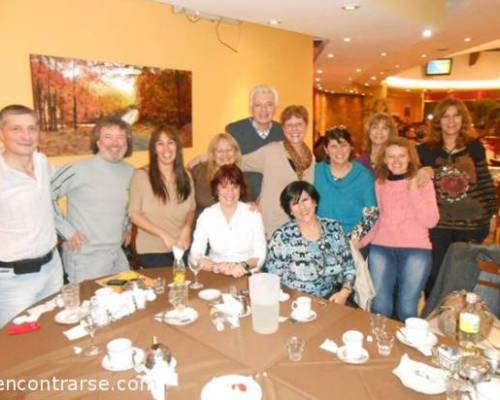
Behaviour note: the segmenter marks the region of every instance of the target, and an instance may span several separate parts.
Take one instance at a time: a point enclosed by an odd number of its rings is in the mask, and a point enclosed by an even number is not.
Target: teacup
[[[292,310],[292,314],[295,318],[300,319],[304,319],[308,318],[311,314],[311,298],[304,296],[300,296],[302,297],[299,297],[293,301],[291,306]]]
[[[357,357],[361,354],[363,347],[363,342],[364,336],[362,332],[354,330],[350,330],[343,333],[342,340],[345,346],[345,351],[347,356],[352,358]]]
[[[118,338],[108,342],[107,347],[107,356],[109,361],[111,365],[119,367],[132,365],[132,359],[133,349],[131,340],[124,338]]]
[[[412,343],[417,344],[421,343],[425,341],[428,335],[429,329],[429,323],[425,320],[420,318],[412,317],[405,320],[405,331],[404,333],[407,340]]]

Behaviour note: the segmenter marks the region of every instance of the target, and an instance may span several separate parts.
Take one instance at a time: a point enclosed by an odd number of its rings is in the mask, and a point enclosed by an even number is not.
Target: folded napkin
[[[439,394],[445,392],[446,373],[441,369],[432,367],[424,363],[418,362],[411,359],[408,354],[404,354],[401,358],[399,365],[392,371],[401,381],[405,386],[418,392],[432,395],[433,394]]]
[[[236,328],[240,326],[239,321],[239,317],[242,310],[242,304],[236,299],[231,295],[223,292],[222,297],[223,302],[214,306],[218,310],[224,313],[227,320],[232,328]]]
[[[172,249],[174,256],[175,259],[178,260],[182,259],[182,258],[184,254],[185,250],[179,247],[175,246],[173,246]]]
[[[410,342],[405,334],[404,327],[397,332],[397,334],[400,334],[404,340],[405,344],[409,346],[414,348],[426,356],[432,356],[432,351],[433,345],[415,344],[412,342]]]
[[[279,301],[282,302],[284,302],[290,299],[290,295],[282,290],[281,288],[280,290]]]
[[[26,323],[36,322],[43,313],[52,311],[56,308],[58,303],[57,299],[58,295],[44,303],[31,308],[26,311],[28,315],[24,314],[17,317],[13,320],[14,325],[18,325]]]
[[[338,347],[336,343],[333,340],[326,338],[322,344],[321,343],[320,348],[324,350],[332,353],[335,354],[337,353]]]
[[[150,390],[154,400],[166,400],[165,391],[168,386],[178,386],[178,374],[175,372],[176,362],[173,358],[170,364],[163,360],[157,362],[152,369],[145,368],[141,371],[145,373],[139,378],[148,385],[149,390]]]
[[[64,331],[63,334],[70,340],[75,340],[83,337],[87,335],[88,335],[88,333],[84,326],[82,322],[80,322],[80,324],[73,327],[68,330]]]

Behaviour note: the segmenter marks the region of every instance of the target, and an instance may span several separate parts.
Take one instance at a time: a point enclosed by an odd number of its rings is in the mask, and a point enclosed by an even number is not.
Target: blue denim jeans
[[[372,312],[380,313],[389,317],[395,316],[403,322],[406,318],[417,316],[419,298],[429,276],[432,265],[432,255],[431,250],[426,249],[386,247],[372,244],[369,252],[368,263],[376,293],[372,306]]]

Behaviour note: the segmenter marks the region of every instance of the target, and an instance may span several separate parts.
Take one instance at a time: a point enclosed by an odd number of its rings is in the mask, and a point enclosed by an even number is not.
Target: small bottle
[[[470,292],[466,294],[466,307],[459,313],[458,330],[458,340],[461,351],[464,354],[475,354],[476,350],[475,349],[476,345],[480,340],[480,317],[476,310],[476,304],[478,300],[477,294]]]
[[[182,257],[175,259],[173,269],[173,281],[174,285],[181,285],[185,282],[186,272],[186,267]]]

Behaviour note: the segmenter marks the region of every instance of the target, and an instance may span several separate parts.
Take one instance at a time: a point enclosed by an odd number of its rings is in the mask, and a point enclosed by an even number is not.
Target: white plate
[[[128,365],[124,365],[116,366],[111,363],[109,359],[107,353],[103,358],[101,362],[101,366],[105,369],[112,372],[125,371],[133,368],[134,366],[132,362]],[[137,364],[143,363],[145,354],[143,350],[137,347],[132,347],[133,351],[135,351],[134,362]]]
[[[65,309],[55,315],[54,319],[56,323],[68,325],[77,324],[81,320],[83,316],[81,312],[79,310],[77,311],[69,311]]]
[[[306,317],[301,316],[299,317],[295,315],[294,315],[293,311],[290,315],[290,317],[294,320],[298,322],[309,322],[315,320],[317,317],[316,311],[312,310],[311,309],[311,313]]]
[[[201,394],[201,400],[262,400],[262,390],[259,384],[252,378],[248,376],[238,375],[227,375],[214,378],[203,387]],[[244,391],[240,389],[244,387]],[[243,387],[238,385],[244,385]]]
[[[408,346],[417,348],[419,347],[426,348],[430,348],[437,344],[438,340],[437,336],[431,332],[428,332],[428,334],[425,340],[421,343],[416,344],[416,343],[411,342],[406,338],[405,333],[405,329],[403,326],[400,330],[396,331],[396,336],[399,341],[404,344]]]
[[[403,385],[417,392],[418,392],[430,395],[435,395],[443,393],[446,391],[445,380],[446,375],[444,371],[430,366],[429,365],[411,360],[406,354],[403,355],[399,364],[392,372],[402,381]]]
[[[219,290],[215,289],[203,289],[205,290],[201,290],[198,294],[198,297],[206,301],[211,301],[216,299],[220,297],[221,296],[221,292]]]
[[[351,364],[362,364],[368,361],[369,359],[369,354],[367,350],[363,348],[362,347],[361,352],[359,356],[354,357],[350,357],[347,355],[346,348],[347,347],[343,346],[339,348],[338,347],[337,354],[338,358],[342,361]]]
[[[181,314],[176,310],[171,310],[164,314],[164,322],[170,325],[178,326],[182,326],[187,325],[197,320],[199,314],[194,308],[188,307]]]

